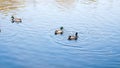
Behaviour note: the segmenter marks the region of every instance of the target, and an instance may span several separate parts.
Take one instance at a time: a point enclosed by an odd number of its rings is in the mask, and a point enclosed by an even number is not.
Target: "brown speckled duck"
[[[15,18],[14,16],[10,17],[12,18],[12,23],[17,22],[22,22],[22,19],[20,18]]]
[[[61,28],[57,30],[55,30],[55,35],[59,34],[63,34],[63,27],[59,27]]]
[[[78,31],[77,33],[76,31],[75,36],[70,36],[69,35],[68,40],[77,40],[78,38]]]

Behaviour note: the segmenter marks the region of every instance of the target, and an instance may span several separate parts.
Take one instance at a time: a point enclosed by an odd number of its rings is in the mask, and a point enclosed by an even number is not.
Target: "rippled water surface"
[[[118,0],[0,0],[0,31],[1,29],[0,36],[0,68],[119,68],[120,66],[120,1]],[[73,35],[77,31],[79,36],[78,40],[74,41],[68,41],[67,39],[69,35]],[[22,23],[11,23],[11,18],[12,14],[13,16],[22,18]],[[64,34],[62,35],[54,35],[54,31],[60,27],[63,26],[64,28]]]

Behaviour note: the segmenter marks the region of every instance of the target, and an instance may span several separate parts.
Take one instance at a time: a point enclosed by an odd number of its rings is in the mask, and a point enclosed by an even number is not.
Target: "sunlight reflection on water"
[[[15,10],[21,7],[23,7],[24,1],[22,0],[0,0],[0,13],[2,13],[6,15],[7,15],[7,12],[8,14],[11,10]]]

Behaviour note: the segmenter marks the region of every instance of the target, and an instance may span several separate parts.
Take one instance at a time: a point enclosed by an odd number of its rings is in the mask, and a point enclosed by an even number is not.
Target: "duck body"
[[[55,34],[63,34],[63,31],[61,30],[57,30],[56,29]]]
[[[17,22],[21,22],[23,21],[19,18],[16,18],[11,21]]]
[[[68,40],[77,40],[78,37],[74,36],[69,36]]]
[[[55,30],[55,35],[59,34],[63,34],[63,27],[62,27],[59,29]]]
[[[17,22],[22,22],[22,19],[20,18],[15,18],[14,16],[10,17],[12,18],[12,23]]]
[[[68,40],[77,40],[78,38],[78,33],[76,32],[75,36],[70,36],[69,35]]]

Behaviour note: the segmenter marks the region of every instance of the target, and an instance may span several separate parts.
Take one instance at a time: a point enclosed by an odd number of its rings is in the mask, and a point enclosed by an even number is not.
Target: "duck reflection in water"
[[[17,23],[21,23],[22,21],[22,19],[20,18],[16,18],[13,16],[11,16],[11,21],[12,23],[16,22]]]

